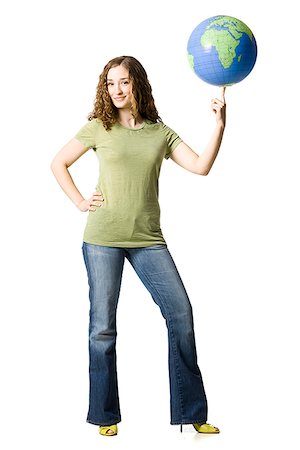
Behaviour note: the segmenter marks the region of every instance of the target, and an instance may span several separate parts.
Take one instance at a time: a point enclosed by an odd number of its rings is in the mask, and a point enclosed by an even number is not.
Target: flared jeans
[[[88,278],[90,307],[89,316],[89,408],[86,422],[102,426],[115,424],[121,421],[116,362],[116,314],[125,257],[128,260],[158,306],[166,323],[168,334],[168,356],[170,399],[170,413],[172,425],[182,424],[205,423],[207,419],[207,401],[201,374],[197,362],[192,307],[185,288],[166,243],[146,247],[130,248],[123,248],[97,245],[83,242],[82,250]]]

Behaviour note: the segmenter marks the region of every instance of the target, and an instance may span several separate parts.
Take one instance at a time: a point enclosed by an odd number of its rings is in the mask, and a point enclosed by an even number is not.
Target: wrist
[[[225,122],[221,121],[217,121],[216,126],[216,128],[220,130],[220,131],[224,131],[225,127]]]
[[[84,199],[83,198],[79,200],[80,201],[75,202],[75,205],[78,209],[79,207],[79,206]]]

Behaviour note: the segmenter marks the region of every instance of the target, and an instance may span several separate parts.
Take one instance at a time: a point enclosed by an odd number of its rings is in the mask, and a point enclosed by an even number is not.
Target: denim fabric
[[[168,333],[168,353],[170,392],[170,401],[171,425],[182,424],[205,423],[207,419],[207,402],[201,374],[197,362],[192,309],[188,296],[175,264],[166,244],[160,244],[146,247],[126,248],[103,246],[83,242],[82,250],[88,278],[90,306],[89,339],[89,378],[90,382],[89,403],[87,422],[98,425],[108,425],[115,424],[121,421],[116,362],[116,313],[125,258],[128,260],[160,309],[166,322]]]

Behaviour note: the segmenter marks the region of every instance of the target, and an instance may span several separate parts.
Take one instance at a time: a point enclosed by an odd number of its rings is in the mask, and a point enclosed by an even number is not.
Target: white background
[[[298,448],[299,390],[298,348],[299,254],[299,73],[297,69],[298,37],[293,3],[223,1],[205,2],[186,0],[181,2],[161,1],[29,1],[8,1],[1,12],[1,188],[2,200],[1,238],[2,277],[1,288],[1,439],[7,439],[5,449],[99,448],[100,444],[117,449],[133,447],[154,448],[165,444],[173,448],[188,449],[200,444],[202,449]],[[219,95],[219,89],[204,83],[191,70],[186,59],[186,43],[196,25],[207,18],[219,14],[231,15],[244,21],[254,33],[258,46],[258,57],[253,72],[239,84],[226,89],[227,125],[220,153],[208,177],[200,177],[181,168],[170,159],[163,162],[160,180],[161,225],[164,235],[193,305],[198,357],[209,401],[209,422],[222,428],[219,436],[201,436],[188,425],[180,435],[179,427],[170,425],[166,327],[158,308],[127,261],[125,265],[118,312],[118,370],[122,418],[118,436],[110,439],[98,435],[97,427],[86,423],[88,400],[88,284],[81,251],[82,237],[87,215],[77,210],[58,185],[50,169],[51,159],[75,135],[92,109],[99,74],[108,60],[123,54],[132,55],[141,61],[147,71],[159,112],[165,123],[172,128],[199,154],[206,146],[214,127],[214,117],[210,110],[210,99]],[[98,169],[95,154],[90,150],[69,170],[84,197],[89,197],[96,187]]]

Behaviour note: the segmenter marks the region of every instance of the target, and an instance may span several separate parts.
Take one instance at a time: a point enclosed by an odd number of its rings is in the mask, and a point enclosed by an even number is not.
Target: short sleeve
[[[164,133],[166,141],[167,146],[166,151],[164,158],[168,160],[173,150],[182,142],[184,142],[182,140],[177,133],[170,128],[164,124],[163,123],[162,129]]]
[[[96,119],[92,119],[92,120],[87,122],[76,134],[74,137],[75,138],[81,142],[85,147],[86,148],[95,148],[96,144],[95,136],[96,134],[96,128],[97,124]]]

